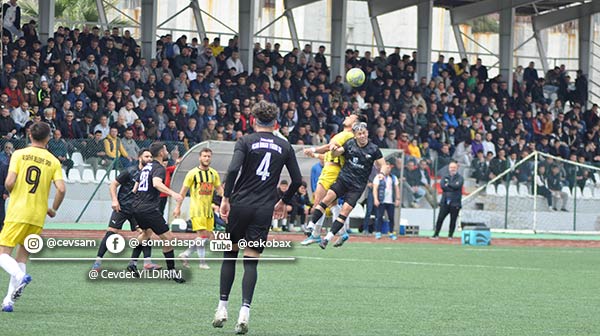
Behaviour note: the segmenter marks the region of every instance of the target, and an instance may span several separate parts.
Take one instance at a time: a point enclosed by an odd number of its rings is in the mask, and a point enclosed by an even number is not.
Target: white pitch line
[[[96,261],[96,257],[75,258],[51,257],[33,257],[28,260],[35,261]],[[229,260],[242,261],[246,259],[242,258],[184,258],[158,258],[152,257],[152,260],[161,260],[159,261],[172,260],[180,261],[182,260],[199,261],[203,260],[210,261],[224,261]],[[262,258],[262,257],[258,260],[263,261],[294,261],[297,259],[294,257],[270,257]],[[102,261],[113,261],[132,260],[130,258],[109,257],[111,258],[101,258]]]
[[[387,263],[419,266],[454,267],[472,268],[491,269],[517,270],[522,271],[541,271],[544,269],[538,268],[509,266],[478,265],[476,264],[471,265],[463,264],[441,263],[420,262],[408,261],[386,260],[359,259],[345,258],[336,258],[314,257],[297,257],[297,259],[323,260],[334,261],[359,262],[372,262]]]

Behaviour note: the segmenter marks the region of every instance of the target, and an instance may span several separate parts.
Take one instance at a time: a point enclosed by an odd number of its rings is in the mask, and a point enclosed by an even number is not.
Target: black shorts
[[[347,203],[353,207],[355,206],[364,191],[365,186],[358,186],[350,184],[338,179],[330,188],[330,190],[334,191],[338,198],[344,198],[344,203]]]
[[[169,231],[169,227],[166,222],[164,218],[162,213],[157,209],[141,211],[143,210],[136,210],[134,213],[134,217],[138,224],[140,228],[144,230],[151,229],[155,234],[160,235]]]
[[[249,242],[255,242],[259,244],[261,241],[266,242],[271,224],[273,213],[273,208],[259,208],[251,207],[231,206],[226,232],[230,234],[230,238],[233,243],[237,243],[241,238]],[[259,245],[254,245],[260,247],[251,247],[260,253],[265,249]]]
[[[120,212],[113,211],[109,223],[109,227],[116,229],[121,230],[125,221],[129,221],[131,231],[136,231],[139,226],[138,225],[133,213],[129,212],[120,211]]]

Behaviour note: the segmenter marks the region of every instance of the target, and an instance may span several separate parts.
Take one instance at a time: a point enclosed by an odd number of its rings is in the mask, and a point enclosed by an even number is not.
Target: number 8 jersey
[[[229,167],[224,193],[224,197],[231,197],[231,204],[260,208],[273,207],[278,200],[277,187],[283,167],[286,166],[293,181],[301,181],[302,177],[293,148],[287,141],[268,132],[259,132],[244,136],[236,143],[232,160]],[[289,203],[295,190],[289,194],[284,195],[284,202]]]
[[[14,152],[11,158],[9,168],[9,172],[14,172],[17,176],[15,184],[11,193],[5,221],[15,223],[24,223],[43,227],[48,207],[48,202],[51,182],[57,180],[63,180],[63,176],[60,161],[46,149],[35,147],[28,147]]]

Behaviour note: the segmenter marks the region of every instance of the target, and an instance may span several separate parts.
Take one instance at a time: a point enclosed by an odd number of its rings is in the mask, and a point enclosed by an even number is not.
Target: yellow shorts
[[[25,238],[31,234],[35,234],[39,235],[42,231],[43,227],[25,223],[5,222],[4,226],[0,234],[0,246],[14,247],[17,245],[23,245]]]
[[[214,229],[214,217],[210,218],[202,217],[193,217],[191,218],[192,224],[192,230],[195,231],[202,231],[200,230],[213,231]]]
[[[329,190],[332,185],[336,181],[341,170],[341,167],[338,165],[325,165],[319,177],[318,184],[321,184],[324,188],[325,190]]]

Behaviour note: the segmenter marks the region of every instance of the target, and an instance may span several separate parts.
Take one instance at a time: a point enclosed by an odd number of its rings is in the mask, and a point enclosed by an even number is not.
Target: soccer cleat
[[[20,283],[15,289],[11,297],[13,301],[15,301],[19,298],[20,298],[25,287],[32,281],[32,277],[28,274],[25,274]]]
[[[217,308],[215,315],[213,319],[212,324],[214,328],[222,328],[224,324],[227,320],[228,318],[228,314],[226,309],[224,308]]]
[[[183,253],[182,253],[178,255],[178,258],[181,258],[182,264],[182,266],[189,269],[190,267],[188,259],[187,261],[187,256]]]
[[[176,282],[177,283],[182,284],[186,282],[186,281],[183,277],[179,277],[176,272],[175,269],[169,271],[173,273],[168,276],[169,281],[170,280],[172,280]]]
[[[140,276],[140,274],[138,270],[136,265],[132,264],[129,264],[126,269],[128,271],[132,273],[134,278],[139,278]]]
[[[94,262],[93,267],[92,265],[92,270],[99,271],[100,271],[101,267],[101,263],[99,262]]]
[[[199,269],[204,270],[208,270],[211,268],[205,263],[200,263],[199,265]]]
[[[304,230],[303,231],[304,233],[307,237],[311,237],[314,229],[314,226],[310,226],[311,224],[304,226]]]
[[[381,239],[382,235],[381,236],[381,232],[376,232],[375,234],[375,238],[377,239]]]
[[[393,240],[397,240],[397,237],[395,233],[393,233],[389,235],[389,238]]]
[[[0,311],[5,312],[13,312],[13,305],[11,304],[3,304],[2,306],[2,310]]]
[[[315,237],[311,235],[311,236],[302,241],[301,244],[303,246],[307,246],[316,243],[321,243],[321,237]]]
[[[248,328],[249,316],[240,312],[240,315],[236,324],[235,329],[236,334],[244,334],[248,333]]]
[[[163,267],[159,265],[154,263],[148,263],[150,264],[145,264],[144,267],[145,270],[161,270],[162,268]]]
[[[319,247],[324,250],[327,246],[329,242],[327,239],[322,239],[320,243],[319,242]]]
[[[349,235],[346,233],[339,238],[337,240],[333,246],[334,247],[340,247],[349,239]]]

